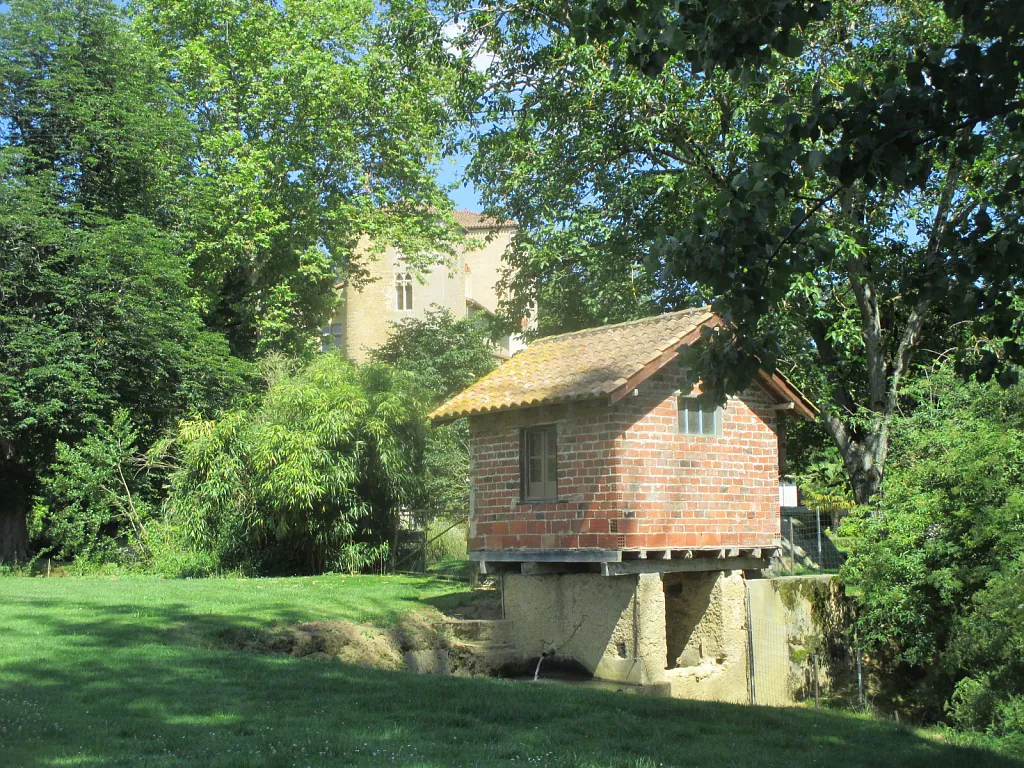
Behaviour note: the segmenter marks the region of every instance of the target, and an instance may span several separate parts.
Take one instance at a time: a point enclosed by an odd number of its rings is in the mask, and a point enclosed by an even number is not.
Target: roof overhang
[[[759,369],[756,378],[758,382],[766,392],[775,397],[781,402],[791,404],[795,413],[808,421],[814,421],[821,411],[809,400],[785,376],[778,372],[768,373],[763,369]]]
[[[484,305],[475,299],[467,297],[465,300],[467,307],[469,307],[476,311],[485,313],[492,317],[494,313]]]
[[[724,325],[718,315],[712,315],[708,320],[650,361],[642,368],[624,381],[609,397],[610,404],[614,404],[628,395],[642,383],[679,357],[683,349],[699,340],[704,327],[718,328]]]
[[[714,315],[703,324],[646,364],[643,368],[624,381],[609,397],[610,404],[615,404],[627,396],[644,382],[667,365],[678,359],[683,349],[699,340],[704,328],[720,328],[726,326],[719,316]],[[818,417],[819,411],[783,374],[776,372],[770,373],[759,367],[755,379],[765,391],[780,402],[790,404],[794,412],[806,420],[811,421]]]

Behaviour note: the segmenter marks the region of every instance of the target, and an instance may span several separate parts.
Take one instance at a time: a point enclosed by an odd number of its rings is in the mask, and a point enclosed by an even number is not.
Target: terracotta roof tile
[[[471,414],[506,410],[533,405],[609,395],[704,324],[717,318],[707,306],[540,339],[434,411],[430,416],[434,421],[447,421]]]
[[[457,225],[467,230],[492,229],[502,227],[516,226],[516,222],[512,221],[500,221],[492,217],[468,210],[455,210],[452,214]]]

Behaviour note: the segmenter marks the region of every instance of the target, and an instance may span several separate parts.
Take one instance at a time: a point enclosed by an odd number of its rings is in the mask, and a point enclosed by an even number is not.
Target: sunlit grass
[[[0,579],[0,766],[311,766],[315,765],[762,766],[1008,766],[1020,764],[992,753],[961,749],[870,718],[802,709],[770,709],[689,702],[497,680],[427,677],[276,656],[246,654],[226,648],[219,639],[224,631],[312,620],[345,620],[388,627],[405,613],[452,599],[464,586],[418,577],[326,577],[293,579],[162,580],[146,578]]]

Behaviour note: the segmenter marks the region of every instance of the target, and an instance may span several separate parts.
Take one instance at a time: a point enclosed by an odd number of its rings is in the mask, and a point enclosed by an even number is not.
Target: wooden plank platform
[[[470,559],[479,563],[481,573],[487,573],[491,570],[515,570],[532,574],[592,571],[608,576],[647,573],[692,572],[720,570],[758,570],[766,568],[780,547],[714,547],[671,549],[637,549],[621,550],[599,549],[489,550],[476,550],[469,553]]]
[[[748,557],[726,557],[724,558],[699,558],[668,560],[654,560],[650,559],[600,563],[602,576],[616,576],[655,573],[700,572],[734,570],[760,570],[769,567],[770,560]]]
[[[548,549],[544,550],[477,550],[469,552],[469,559],[473,561],[492,562],[503,562],[572,563],[584,563],[617,562],[622,560],[622,552],[618,550],[594,549]]]

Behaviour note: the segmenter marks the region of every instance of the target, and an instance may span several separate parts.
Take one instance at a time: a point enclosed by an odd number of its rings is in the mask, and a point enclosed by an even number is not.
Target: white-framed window
[[[552,500],[557,499],[557,431],[555,425],[546,425],[539,427],[524,428],[521,433],[520,469],[522,482],[521,495],[523,501]]]
[[[712,405],[705,397],[678,397],[678,426],[680,434],[695,435],[716,436],[722,434],[722,418],[725,407]]]
[[[395,278],[396,306],[397,311],[411,311],[413,308],[413,278],[411,272],[398,272]]]
[[[343,348],[344,341],[343,324],[332,324],[321,328],[321,351],[325,353],[334,350]]]

